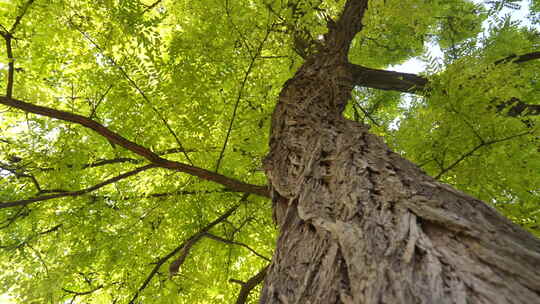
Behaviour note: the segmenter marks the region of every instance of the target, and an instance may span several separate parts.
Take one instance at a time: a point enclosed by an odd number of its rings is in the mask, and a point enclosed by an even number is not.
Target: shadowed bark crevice
[[[307,114],[303,105],[294,104],[287,97],[302,95],[320,86],[320,77],[309,88],[305,82],[297,78],[289,83],[280,100],[288,109],[278,109],[282,125],[276,127],[281,133],[273,134],[272,151],[266,161],[271,183],[276,196],[289,203],[276,204],[275,208],[284,208],[276,213],[281,231],[277,249],[262,296],[262,303],[307,303],[477,303],[530,303],[538,299],[540,271],[535,267],[540,261],[540,242],[485,204],[436,181],[419,170],[416,166],[390,151],[376,136],[368,134],[364,126],[338,117],[328,111],[336,101],[325,104],[309,104],[310,108],[319,108]],[[306,96],[302,100],[324,101],[323,97]]]
[[[272,118],[270,151],[264,162],[274,202],[274,214],[280,230],[276,251],[267,275],[260,303],[373,303],[440,303],[444,304],[481,303],[531,303],[540,302],[540,241],[484,203],[437,181],[423,172],[415,165],[389,150],[380,138],[369,133],[366,126],[343,118],[342,113],[355,83],[354,72],[344,58],[331,52],[321,52],[306,62],[284,86]]]

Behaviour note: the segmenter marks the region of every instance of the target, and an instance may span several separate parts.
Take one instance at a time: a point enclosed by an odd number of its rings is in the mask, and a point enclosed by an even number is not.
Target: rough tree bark
[[[355,33],[362,29],[360,21],[368,2],[349,0],[340,19],[330,25],[324,47],[308,59],[293,78],[285,84],[273,116],[270,152],[265,161],[265,168],[273,191],[274,212],[280,231],[277,248],[267,275],[261,298],[262,303],[540,303],[540,241],[499,214],[486,204],[436,181],[411,163],[390,151],[378,137],[370,134],[365,126],[342,118],[342,113],[354,85],[352,71],[347,60],[348,47]]]

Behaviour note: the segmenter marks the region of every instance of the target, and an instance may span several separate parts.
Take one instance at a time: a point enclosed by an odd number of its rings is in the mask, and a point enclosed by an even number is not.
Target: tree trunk
[[[270,152],[265,161],[265,168],[272,187],[275,217],[281,232],[261,297],[261,303],[487,303],[540,303],[540,241],[502,216],[486,204],[437,181],[428,176],[413,164],[390,151],[379,138],[369,133],[365,126],[342,118],[342,112],[353,88],[352,77],[345,57],[327,52],[307,61],[292,79],[285,84],[272,119]]]

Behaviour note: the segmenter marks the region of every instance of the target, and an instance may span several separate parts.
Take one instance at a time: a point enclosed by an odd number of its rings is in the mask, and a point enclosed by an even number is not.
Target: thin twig
[[[125,163],[138,164],[144,162],[144,159],[140,159],[125,157],[117,157],[119,158],[107,159],[100,159],[95,161],[95,162],[84,164],[80,167],[81,169],[92,168],[103,166],[111,164]],[[171,148],[173,149],[168,149],[160,152],[156,152],[157,155],[162,156],[170,154],[179,153],[183,152],[183,150],[179,148]],[[46,167],[36,168],[41,171],[49,171],[58,170],[58,168]],[[198,152],[194,149],[190,149],[185,152]],[[65,167],[72,168],[76,165],[69,164]]]
[[[22,19],[25,15],[26,14],[28,9],[34,1],[35,0],[29,0],[23,7],[23,9],[21,13],[16,18],[9,32],[12,36],[15,32]]]
[[[133,304],[138,297],[141,292],[146,288],[152,279],[157,273],[162,265],[166,262],[171,258],[182,251],[185,252],[189,252],[189,249],[193,246],[195,242],[201,239],[203,235],[216,225],[222,222],[226,219],[233,214],[233,212],[241,205],[236,204],[215,220],[210,223],[201,229],[200,231],[193,235],[166,255],[158,260],[150,273],[133,296],[129,303],[129,304]],[[244,194],[241,201],[247,200],[248,194]],[[174,263],[178,261],[182,256],[182,254],[176,261],[172,263]],[[181,265],[177,263],[179,268]]]
[[[480,143],[484,143],[485,141],[482,136],[478,133],[474,127],[468,120],[468,115],[464,113],[460,113],[451,103],[449,107],[449,108],[451,112],[454,112],[457,116],[461,118],[464,123],[470,128],[473,133],[477,138],[480,142]]]
[[[13,245],[4,245],[0,246],[0,249],[10,250],[23,248],[25,246],[29,246],[30,242],[32,242],[35,238],[39,236],[48,234],[59,230],[63,225],[64,224],[58,224],[44,231],[39,232],[32,235],[31,235],[23,241],[17,244]]]
[[[47,277],[49,277],[49,272],[48,267],[45,261],[42,257],[39,251],[35,249],[28,243],[27,242],[26,247],[29,248],[35,254],[45,270]]]
[[[233,21],[230,10],[229,1],[230,0],[225,0],[225,9],[228,21],[232,26],[239,36],[249,53],[251,58],[254,59],[254,57],[257,57],[257,53],[252,54],[251,47],[248,42],[248,41],[242,32],[241,32]]]
[[[62,224],[58,224],[54,226],[53,227],[48,229],[44,231],[39,232],[37,235],[42,235],[57,231],[58,230],[64,225]]]
[[[181,190],[169,192],[160,192],[143,195],[131,196],[123,196],[119,198],[115,197],[114,200],[129,200],[136,199],[163,198],[177,196],[199,195],[220,194],[236,192],[229,189],[223,189],[209,190],[196,190],[192,191],[188,190]],[[93,195],[92,197],[96,199],[113,199],[109,196],[103,196]]]
[[[220,184],[234,191],[254,194],[269,198],[270,194],[267,186],[263,186],[248,184],[226,176],[201,168],[175,161],[163,158],[149,149],[127,139],[105,127],[101,124],[84,116],[43,106],[36,105],[12,98],[8,98],[4,96],[0,96],[0,104],[15,108],[20,109],[28,113],[32,113],[79,124],[94,131],[110,141],[145,158],[159,167],[186,173],[198,177],[202,179]]]
[[[435,158],[430,158],[426,160],[425,160],[422,162],[420,162],[417,164],[416,165],[421,168],[428,164],[428,163],[436,161],[433,159]]]
[[[223,158],[226,147],[232,131],[233,124],[235,120],[239,104],[244,92],[244,87],[257,59],[263,48],[264,44],[268,38],[271,30],[267,30],[265,36],[259,45],[256,52],[252,58],[248,67],[246,71],[238,93],[238,94],[233,111],[232,115],[226,135],[224,143],[217,161],[215,170],[216,174],[219,170],[220,165]]]
[[[22,173],[17,170],[20,168],[13,168],[10,166],[6,164],[4,164],[0,162],[0,169],[2,169],[10,172],[16,176],[14,177],[21,178],[29,178],[35,186],[38,193],[42,193],[43,190],[41,188],[39,183],[36,178],[36,177],[31,174],[26,173]]]
[[[226,239],[210,233],[206,233],[204,236],[213,240],[221,242],[226,244],[237,245],[245,248],[257,256],[269,262],[271,261],[269,258],[264,256],[265,255],[260,254],[249,246],[243,243]]]
[[[100,285],[95,288],[94,289],[82,292],[75,291],[69,290],[65,288],[62,288],[62,289],[64,292],[72,294],[76,296],[87,295],[92,293],[98,290],[103,288],[105,286],[101,285]]]
[[[353,106],[356,108],[357,107],[363,112],[365,116],[369,118],[369,120],[371,120],[375,126],[380,127],[381,125],[374,120],[374,119],[369,112],[368,112],[361,106],[357,103],[356,102]]]
[[[26,206],[21,206],[23,207],[19,208],[15,214],[7,219],[1,223],[0,224],[5,224],[2,226],[0,226],[0,230],[3,229],[7,228],[12,224],[19,218],[25,217],[25,216],[29,215],[30,211]]]
[[[150,100],[141,88],[137,84],[128,74],[124,68],[119,64],[111,57],[105,54],[104,50],[85,32],[81,30],[73,24],[72,25],[78,31],[106,58],[110,61],[113,66],[117,68],[120,72],[136,90],[140,94],[143,99],[151,108],[165,126],[166,128],[173,137],[181,150],[185,151],[183,153],[186,158],[191,165],[194,164],[185,150],[179,138],[170,125],[161,113],[157,109]]]
[[[1,34],[3,38],[5,34],[5,33],[9,33],[9,31],[4,25],[0,23],[0,29],[1,27],[0,36]]]
[[[94,116],[97,110],[97,109],[101,103],[105,98],[108,93],[109,93],[113,86],[112,83],[101,96],[97,103],[95,105],[92,109],[92,110],[89,116],[90,119],[93,119]]]
[[[470,156],[475,152],[481,148],[490,145],[508,140],[518,137],[526,135],[532,133],[529,131],[517,134],[505,138],[488,141],[482,142],[466,153],[461,156],[449,166],[441,170],[441,171],[436,177],[435,175],[435,179],[438,179],[443,175],[452,169],[456,166],[462,161],[466,158]]]
[[[147,7],[143,10],[142,14],[144,14],[149,11],[151,10],[159,4],[162,0],[158,0],[156,1],[150,5],[146,6]]]
[[[73,197],[82,195],[96,190],[107,185],[111,184],[123,179],[137,174],[145,170],[158,167],[154,164],[150,164],[145,166],[144,166],[109,179],[90,187],[80,190],[68,192],[64,192],[56,194],[50,195],[40,196],[33,198],[23,200],[7,202],[0,202],[0,209],[12,207],[17,206],[24,206],[36,202],[49,200],[64,197]]]

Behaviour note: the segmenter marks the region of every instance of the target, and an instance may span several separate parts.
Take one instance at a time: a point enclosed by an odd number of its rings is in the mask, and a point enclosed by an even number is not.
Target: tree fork
[[[268,274],[260,303],[540,303],[540,241],[499,214],[486,204],[438,182],[387,148],[379,138],[370,134],[365,126],[342,118],[341,113],[353,84],[342,85],[350,72],[336,64],[316,64],[332,62],[332,57],[319,57],[313,64],[303,66],[293,79],[289,80],[281,95],[273,118],[271,151],[265,162],[268,177],[273,190],[275,214],[281,231],[273,261]]]
[[[435,180],[409,161],[390,151],[380,138],[369,133],[366,126],[343,118],[342,114],[354,84],[354,73],[342,52],[343,48],[329,48],[310,57],[291,80],[286,82],[273,115],[269,153],[265,161],[265,168],[272,191],[274,214],[280,229],[277,248],[267,274],[261,298],[261,303],[479,303],[540,303],[540,241],[484,203]]]

